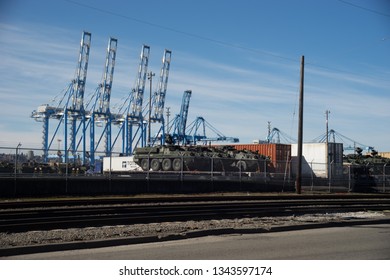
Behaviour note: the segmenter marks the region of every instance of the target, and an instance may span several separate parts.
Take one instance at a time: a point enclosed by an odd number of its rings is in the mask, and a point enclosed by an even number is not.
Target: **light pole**
[[[148,75],[148,79],[150,82],[150,90],[149,103],[149,107],[148,124],[148,145],[151,146],[151,109],[152,91],[152,77],[155,76],[155,72],[154,74],[151,70],[147,75]]]
[[[170,107],[167,107],[166,109],[166,113],[167,119],[165,131],[169,134],[169,123],[170,111]]]

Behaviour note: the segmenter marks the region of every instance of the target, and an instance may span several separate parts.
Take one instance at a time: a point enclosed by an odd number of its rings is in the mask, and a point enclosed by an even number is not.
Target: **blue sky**
[[[2,78],[0,120],[1,137],[0,146],[15,146],[20,142],[26,147],[41,147],[41,124],[30,118],[30,113],[42,104],[49,103],[65,89],[74,76],[82,30],[93,33],[85,96],[92,94],[101,80],[108,37],[113,36],[119,40],[111,101],[113,107],[126,97],[135,81],[141,44],[148,44],[151,48],[149,70],[159,73],[164,48],[173,51],[166,103],[173,115],[179,112],[183,90],[192,89],[188,121],[192,122],[197,116],[201,116],[227,136],[238,137],[241,143],[250,143],[255,139],[266,139],[268,123],[297,139],[300,58],[305,55],[304,141],[309,142],[325,132],[325,111],[330,110],[329,127],[361,143],[375,147],[378,151],[390,151],[390,3],[385,0],[321,0],[317,1],[297,0],[186,1],[172,0],[159,1],[41,0],[2,0],[0,4],[0,73]]]

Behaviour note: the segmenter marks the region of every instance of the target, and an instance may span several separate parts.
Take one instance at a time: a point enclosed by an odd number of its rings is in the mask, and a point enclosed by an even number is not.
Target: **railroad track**
[[[205,198],[186,197],[188,198],[140,199],[136,201],[123,198],[118,199],[74,200],[69,201],[33,202],[0,204],[0,232],[23,232],[37,230],[44,230],[122,225],[193,220],[227,219],[231,218],[300,215],[311,213],[319,213],[365,211],[370,210],[375,211],[390,210],[390,196],[373,195],[365,196],[339,196],[335,195],[329,196],[320,195],[307,197],[293,196],[284,197],[276,196],[269,197],[265,196],[253,197],[238,196],[225,197],[221,200],[209,197]]]

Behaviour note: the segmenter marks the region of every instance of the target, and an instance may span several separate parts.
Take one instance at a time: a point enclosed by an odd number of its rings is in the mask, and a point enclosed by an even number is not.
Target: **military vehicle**
[[[260,168],[264,168],[264,162],[266,157],[251,151],[241,150],[237,150],[229,146],[190,146],[168,145],[145,147],[135,149],[133,160],[137,164],[145,171],[149,170],[156,171],[192,171],[235,172],[253,172],[260,171]]]
[[[390,166],[390,159],[379,156],[377,151],[372,149],[370,154],[362,155],[363,150],[359,147],[358,146],[355,150],[356,153],[347,155],[344,158],[344,163],[355,165],[360,165],[365,166],[370,168],[370,172],[373,174],[381,174],[383,171],[383,167],[388,166]]]
[[[381,184],[386,184],[386,174],[388,174],[388,170],[386,173],[386,168],[390,167],[390,159],[379,156],[377,151],[372,150],[370,154],[362,155],[363,150],[359,146],[355,150],[355,154],[351,154],[344,156],[344,166],[349,168],[348,174],[350,174],[350,178],[352,181],[352,191],[369,192],[374,192],[378,191],[374,188],[378,182]]]

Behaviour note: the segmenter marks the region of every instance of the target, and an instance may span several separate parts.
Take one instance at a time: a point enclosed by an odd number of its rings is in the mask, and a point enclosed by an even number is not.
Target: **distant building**
[[[385,158],[390,158],[390,152],[379,152],[378,155]]]

